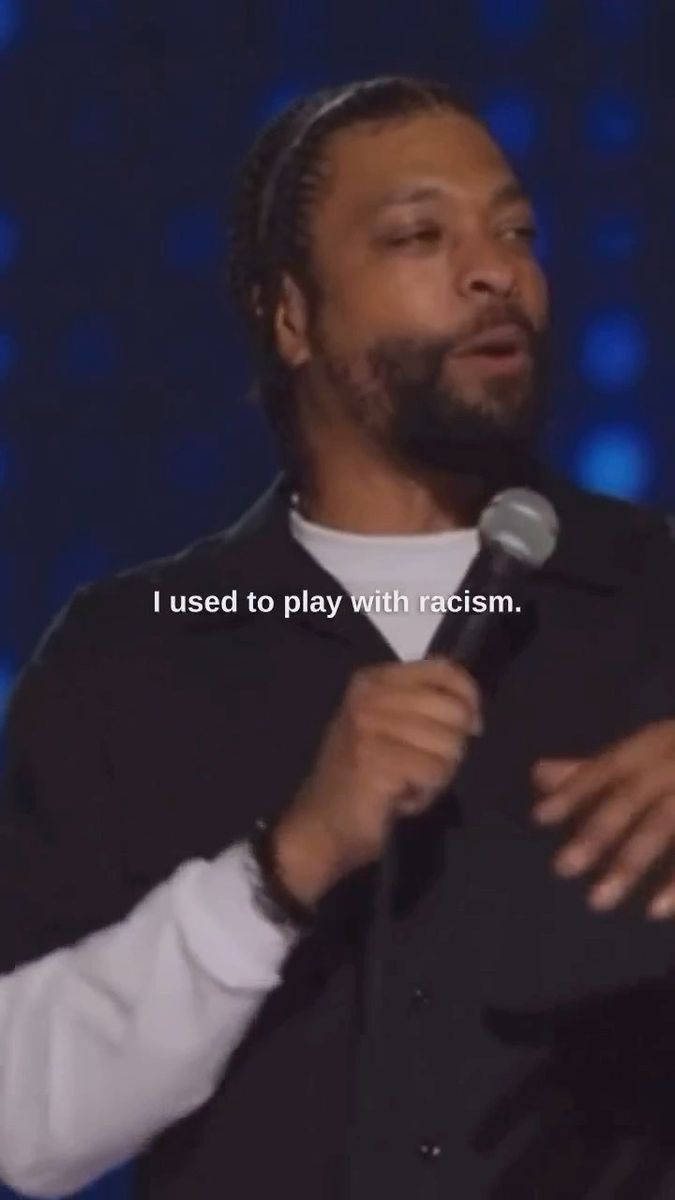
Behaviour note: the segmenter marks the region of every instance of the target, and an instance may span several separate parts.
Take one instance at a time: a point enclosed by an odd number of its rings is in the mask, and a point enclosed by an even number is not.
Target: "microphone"
[[[546,562],[556,548],[559,532],[559,522],[555,510],[547,498],[532,489],[514,486],[495,495],[482,512],[478,524],[480,547],[460,586],[472,595],[486,596],[484,608],[478,611],[454,613],[448,632],[452,659],[469,668],[475,665],[491,630],[501,620],[502,612],[490,605],[490,598],[514,593],[523,579]]]
[[[365,938],[359,1009],[361,1027],[357,1034],[352,1120],[347,1158],[347,1195],[357,1194],[364,1185],[369,1123],[373,1116],[372,1083],[389,1051],[380,1029],[380,1015],[383,1008],[387,966],[392,951],[390,907],[395,873],[395,831],[393,824],[375,872],[370,919]],[[529,573],[544,564],[553,552],[558,540],[559,524],[555,509],[544,496],[530,488],[512,487],[497,493],[483,510],[478,521],[480,548],[460,586],[471,593],[493,596],[512,592]],[[490,633],[502,619],[502,612],[491,610],[488,602],[484,611],[454,612],[449,615],[451,658],[473,671]]]

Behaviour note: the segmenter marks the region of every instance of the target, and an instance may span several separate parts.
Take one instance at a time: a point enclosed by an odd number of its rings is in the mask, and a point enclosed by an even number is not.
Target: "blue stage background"
[[[412,72],[456,83],[473,100],[530,185],[542,219],[541,253],[554,286],[554,410],[545,453],[571,477],[594,489],[675,509],[675,404],[672,302],[675,94],[670,56],[675,34],[675,10],[668,0],[442,0],[431,2],[240,0],[0,0],[0,78],[2,159],[0,205],[0,711],[19,668],[46,624],[78,584],[172,550],[233,520],[258,494],[276,470],[274,447],[259,414],[247,399],[247,363],[224,289],[227,204],[238,163],[260,123],[288,98],[318,86],[383,73]],[[118,1200],[128,1192],[127,1170],[86,1192],[99,1200]]]

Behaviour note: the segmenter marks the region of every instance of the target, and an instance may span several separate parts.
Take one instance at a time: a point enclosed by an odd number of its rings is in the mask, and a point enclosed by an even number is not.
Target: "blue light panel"
[[[21,25],[22,15],[22,8],[19,0],[0,0],[0,51],[7,49],[18,33]]]
[[[632,313],[619,311],[598,316],[588,324],[583,339],[581,357],[581,371],[592,385],[604,391],[613,392],[628,388],[636,384],[645,370],[648,359],[647,339],[641,320]]]
[[[491,132],[507,154],[515,158],[522,158],[530,152],[535,140],[537,129],[537,113],[531,97],[525,94],[515,93],[508,93],[491,97],[482,110],[481,114]]]
[[[641,110],[633,97],[616,93],[600,92],[590,98],[586,106],[585,125],[586,136],[591,147],[597,151],[610,153],[630,150],[641,137],[643,123]]]
[[[639,250],[643,232],[642,226],[636,214],[628,212],[615,212],[606,214],[591,222],[588,231],[588,239],[591,251],[596,257],[615,262],[629,261]]]
[[[646,494],[653,474],[653,458],[650,446],[643,432],[637,428],[629,425],[615,425],[597,428],[581,442],[577,454],[575,466],[575,476],[578,482],[591,490],[627,499],[638,500]]]
[[[495,38],[512,42],[525,40],[536,34],[545,8],[544,0],[479,0],[478,9],[480,21],[486,32]]]

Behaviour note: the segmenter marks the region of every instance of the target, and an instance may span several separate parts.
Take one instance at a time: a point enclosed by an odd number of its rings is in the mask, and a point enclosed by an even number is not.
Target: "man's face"
[[[313,273],[319,288],[308,335],[310,393],[394,459],[414,467],[432,466],[480,472],[482,464],[529,443],[539,414],[544,336],[547,320],[547,290],[531,246],[534,233],[532,208],[499,149],[479,123],[450,111],[359,125],[334,134],[326,153],[326,179],[310,218]]]

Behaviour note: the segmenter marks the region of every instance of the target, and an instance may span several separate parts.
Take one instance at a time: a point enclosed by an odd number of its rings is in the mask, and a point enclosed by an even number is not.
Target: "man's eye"
[[[510,240],[523,241],[530,243],[535,241],[537,234],[536,226],[531,223],[525,223],[507,227],[504,231],[504,235]]]
[[[404,232],[386,235],[383,239],[386,245],[395,247],[418,243],[421,244],[433,244],[440,240],[441,234],[440,228],[435,226],[426,226]]]

